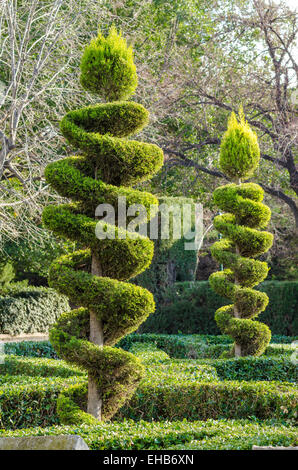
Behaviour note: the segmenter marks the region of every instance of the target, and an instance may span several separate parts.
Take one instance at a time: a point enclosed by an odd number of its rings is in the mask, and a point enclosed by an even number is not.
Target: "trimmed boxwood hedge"
[[[244,382],[231,381],[223,382],[198,382],[177,378],[176,383],[164,382],[149,377],[139,387],[129,404],[125,405],[115,416],[116,420],[128,419],[152,421],[177,420],[186,419],[190,421],[225,418],[232,419],[239,419],[254,416],[260,419],[285,419],[292,423],[297,422],[297,393],[291,385],[286,383]],[[72,377],[63,379],[57,378],[36,378],[36,382],[32,382],[31,377],[26,384],[23,377],[20,384],[2,385],[0,391],[0,400],[1,412],[0,417],[1,427],[9,429],[21,428],[31,426],[48,426],[54,423],[58,423],[56,405],[58,395],[62,389],[72,384],[82,383],[83,378]]]
[[[19,356],[30,357],[38,357],[58,359],[58,357],[51,344],[49,341],[21,341],[19,342],[9,342],[5,343],[4,352],[6,354],[10,354]]]
[[[158,306],[156,313],[150,316],[146,322],[140,327],[140,332],[145,333],[153,333],[176,334],[180,332],[187,334],[203,334],[218,335],[220,332],[214,320],[214,313],[221,306],[226,305],[229,301],[221,297],[210,288],[207,281],[198,281],[194,282],[179,282],[168,288],[163,300]],[[264,281],[258,288],[259,290],[267,293],[270,299],[269,304],[264,312],[259,316],[259,320],[269,326],[273,335],[280,335],[293,336],[298,335],[298,281]]]
[[[69,364],[61,360],[57,360],[44,358],[24,357],[20,357],[12,355],[6,355],[4,363],[0,365],[0,375],[6,374],[13,375],[24,375],[36,377],[58,377],[67,378],[73,376],[81,376],[87,374],[77,367]]]
[[[272,358],[263,356],[257,359],[257,360],[252,357],[240,358],[204,360],[196,361],[202,364],[211,365],[215,368],[218,375],[221,380],[235,380],[239,381],[243,380],[248,381],[274,381],[297,382],[298,374],[297,365],[292,362],[289,358],[285,357]]]
[[[5,334],[16,335],[24,333],[44,333],[48,332],[50,326],[57,320],[61,313],[71,310],[70,309],[67,297],[59,294],[53,289],[42,287],[23,287],[20,289],[14,289],[7,291],[7,295],[0,297],[0,334]]]
[[[74,434],[81,436],[92,450],[135,450],[182,449],[224,450],[228,449],[235,450],[250,450],[252,445],[267,446],[294,446],[298,444],[297,432],[295,428],[278,425],[253,423],[246,420],[223,420],[217,421],[213,420],[189,422],[185,421],[165,422],[148,422],[142,421],[136,422],[129,420],[120,423],[116,422],[101,423],[96,426],[56,426],[45,428],[35,428],[12,431],[0,431],[0,436],[29,436]]]
[[[148,421],[157,420],[200,420],[225,418],[234,419],[244,418],[255,416],[260,419],[281,418],[286,418],[297,422],[298,402],[297,391],[288,384],[281,383],[247,382],[228,381],[224,382],[205,382],[191,383],[182,381],[176,384],[167,384],[143,383],[138,389],[129,404],[125,405],[116,415],[116,419],[131,418],[135,420],[144,419]]]
[[[117,346],[122,348],[126,350],[130,350],[135,343],[149,343],[153,344],[158,348],[164,351],[172,357],[181,358],[187,357],[188,349],[187,344],[182,340],[178,337],[174,335],[152,334],[130,334],[125,337],[119,342]]]
[[[56,377],[37,377],[17,376],[18,381],[9,382],[0,386],[0,428],[13,429],[35,426],[47,426],[59,423],[56,407],[58,396],[62,389],[78,382],[80,380],[77,376],[68,378]]]
[[[230,349],[232,342],[228,336],[220,335],[216,336],[208,335],[174,335],[152,334],[129,334],[116,345],[126,350],[131,349],[132,345],[139,342],[144,343],[152,343],[157,347],[164,351],[170,356],[174,358],[190,358],[194,359],[201,358],[218,358],[221,353]],[[11,354],[19,356],[52,358],[57,359],[58,357],[49,341],[24,341],[20,342],[13,342],[5,343],[5,354]],[[298,337],[289,337],[276,335],[271,338],[271,343],[265,352],[265,356],[289,356],[293,353],[293,349],[290,343],[298,339]]]
[[[217,377],[217,361],[208,361],[170,360],[167,354],[153,347],[150,352],[149,344],[134,344],[134,351],[146,365],[147,373],[129,404],[125,405],[116,415],[116,419],[131,418],[135,420],[174,420],[187,419],[193,421],[198,419],[243,418],[254,416],[260,419],[283,419],[291,423],[297,420],[297,391],[292,383],[285,382],[221,381]],[[25,358],[7,356],[4,364],[0,366],[0,372],[3,376],[9,374],[12,379],[7,378],[9,385],[1,385],[0,406],[2,410],[2,426],[12,428],[36,425],[45,426],[57,422],[56,403],[59,391],[72,384],[88,384],[84,373],[75,367],[71,367],[64,362],[51,359]],[[226,376],[231,378],[241,367],[240,360],[223,361],[218,370],[218,375],[223,374],[224,362],[227,364]],[[261,359],[245,359],[248,380]],[[268,361],[273,361],[273,369],[269,367],[265,368],[267,379],[271,380],[271,372],[278,373],[279,361],[274,367],[274,359],[264,358]],[[77,396],[84,409],[85,394]],[[9,409],[14,409],[13,414],[9,415]],[[17,374],[22,374],[17,383]]]
[[[11,355],[6,355],[4,364],[0,364],[0,427],[10,429],[22,428],[32,426],[46,426],[59,423],[56,406],[58,397],[62,389],[86,380],[85,374],[76,367],[68,365],[64,361],[42,358],[19,357]]]
[[[232,345],[232,341],[230,337],[223,335],[200,335],[196,334],[190,335],[184,334],[174,335],[145,333],[143,334],[131,334],[122,339],[118,344],[118,346],[128,350],[136,343],[152,343],[156,346],[174,358],[189,358],[193,359],[202,358],[219,358],[223,352],[229,351]],[[265,351],[265,356],[290,356],[294,350],[290,343],[298,339],[298,337],[289,337],[277,335],[273,335],[271,339],[271,343]]]
[[[191,241],[182,237],[178,239],[173,237],[173,222],[177,223],[177,217],[174,212],[169,211],[169,237],[164,239],[159,236],[154,242],[154,253],[152,262],[148,269],[133,279],[132,282],[144,287],[153,293],[155,301],[159,302],[168,286],[172,285],[176,281],[193,281],[195,278],[195,274],[197,259],[197,254],[196,250],[185,250],[185,243]],[[193,199],[182,197],[158,197],[159,206],[161,206],[169,208],[175,206],[180,208],[181,214],[180,223],[183,228],[183,205],[190,205],[192,213],[192,224],[191,229],[194,230],[195,203]],[[161,234],[161,215],[159,212],[158,221],[158,233]],[[147,233],[150,233],[150,225],[148,222]]]

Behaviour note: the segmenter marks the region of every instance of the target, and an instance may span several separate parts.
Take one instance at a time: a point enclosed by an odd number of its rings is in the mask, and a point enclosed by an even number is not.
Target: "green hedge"
[[[172,384],[143,383],[138,389],[130,402],[117,413],[116,419],[131,418],[135,420],[144,419],[148,421],[157,420],[200,420],[225,418],[236,419],[254,416],[260,419],[281,418],[287,417],[287,419],[297,420],[297,392],[287,384],[258,382],[239,382],[235,381],[223,382],[209,382],[193,383],[180,381],[182,383]]]
[[[6,261],[2,260],[0,260],[0,294],[3,290],[7,289],[11,282],[15,277],[15,271],[11,263]]]
[[[194,359],[201,358],[217,358],[225,351],[230,349],[232,341],[228,336],[220,335],[216,336],[208,335],[175,335],[153,334],[129,334],[117,344],[117,347],[121,347],[126,350],[130,350],[135,343],[153,343],[155,346],[164,351],[171,357],[176,358],[190,358]],[[58,359],[57,355],[49,341],[23,341],[21,342],[11,342],[5,343],[5,354],[28,357],[40,357]],[[293,349],[289,343],[298,340],[298,337],[289,337],[277,335],[273,335],[270,344],[265,352],[265,356],[289,356],[293,353]]]
[[[202,364],[192,361],[179,361],[170,359],[167,353],[159,349],[153,343],[135,343],[130,350],[133,354],[137,355],[146,366],[146,377],[145,382],[163,384],[174,384],[181,383],[181,381],[194,382],[204,381],[205,382],[211,382],[218,379],[216,370],[211,364]]]
[[[213,360],[205,361],[206,366],[211,365],[210,369],[202,369],[204,361],[170,360],[164,355],[160,356],[159,352],[155,345],[141,344],[132,345],[131,351],[138,355],[148,368],[146,378],[136,392],[131,401],[122,408],[116,417],[138,419],[142,417],[147,420],[180,419],[186,419],[190,420],[216,418],[242,418],[250,416],[255,416],[262,419],[286,417],[294,421],[297,419],[298,403],[298,393],[293,383],[284,382],[255,382],[251,380],[297,380],[297,367],[287,359],[257,358],[245,358],[226,360]],[[222,382],[217,378],[217,374],[226,381]],[[154,357],[159,360],[159,364],[154,361]],[[234,379],[246,380],[240,382]]]
[[[232,339],[224,335],[200,335],[194,334],[190,335],[184,334],[175,335],[148,333],[142,334],[131,334],[122,339],[117,345],[129,351],[135,343],[152,343],[158,348],[164,351],[173,358],[188,358],[192,359],[205,358],[219,358],[223,352],[229,351],[232,345]],[[289,337],[277,335],[273,335],[271,339],[271,343],[265,351],[265,356],[290,356],[294,350],[290,343],[298,339],[298,337]]]
[[[250,450],[252,445],[267,446],[294,446],[298,444],[297,432],[294,428],[278,425],[252,423],[246,420],[223,420],[219,421],[209,420],[205,422],[198,421],[194,422],[148,422],[142,421],[136,422],[129,420],[120,423],[114,422],[101,423],[97,426],[56,426],[45,428],[35,428],[12,431],[0,431],[0,436],[29,436],[74,434],[81,436],[92,450],[143,450],[174,449],[201,449],[206,450],[210,449],[223,450],[227,449],[238,450]]]
[[[58,377],[67,378],[73,376],[81,376],[86,374],[77,367],[73,366],[63,361],[45,358],[21,357],[11,355],[7,355],[3,364],[0,364],[0,375],[24,375],[36,377]]]
[[[161,333],[176,334],[180,332],[187,334],[199,333],[203,334],[218,335],[220,332],[215,322],[214,317],[215,312],[219,307],[228,303],[227,299],[222,298],[212,291],[207,281],[195,282],[189,282],[177,283],[168,289],[163,298],[163,302],[159,304],[156,313],[150,316],[146,322],[142,325],[140,331],[143,333]],[[298,335],[298,281],[265,281],[260,285],[259,290],[267,293],[270,299],[269,304],[265,311],[259,317],[259,321],[268,325],[274,335],[280,335],[293,336]]]
[[[62,389],[78,382],[78,377],[67,378],[55,377],[36,377],[18,376],[16,380],[10,381],[6,384],[1,385],[0,392],[0,427],[10,429],[22,428],[34,426],[47,426],[59,423],[56,407],[57,398]]]
[[[187,344],[178,337],[173,335],[151,334],[131,334],[120,340],[117,346],[129,351],[135,343],[152,343],[158,348],[166,352],[169,356],[179,358],[183,358],[187,357],[188,349]]]
[[[254,416],[260,419],[283,419],[291,423],[297,420],[297,391],[290,382],[252,382],[256,369],[270,380],[272,376],[290,380],[292,374],[289,363],[270,358],[258,359],[251,358],[243,360],[211,361],[170,360],[167,354],[147,344],[134,344],[133,350],[145,364],[147,371],[146,376],[135,393],[130,403],[124,406],[116,415],[115,419],[154,420],[188,420],[230,418],[240,419]],[[63,361],[57,361],[52,359],[26,358],[7,356],[4,364],[0,365],[1,383],[0,406],[2,410],[2,425],[8,428],[27,427],[30,420],[30,425],[47,426],[57,421],[56,404],[59,391],[72,384],[86,384],[86,375],[77,368],[69,366]],[[77,397],[84,407],[86,386],[85,385]],[[240,376],[246,380],[242,382],[233,380],[220,381],[218,377],[233,378]],[[240,372],[243,368],[245,374]],[[13,410],[10,416],[9,410]]]
[[[292,423],[297,422],[297,393],[291,385],[286,383],[244,382],[231,381],[223,382],[197,382],[177,377],[170,381],[160,373],[159,379],[149,375],[139,387],[130,402],[117,412],[115,419],[132,419],[136,421],[143,419],[147,421],[181,420],[186,419],[190,421],[227,418],[232,419],[248,418],[253,416],[259,419],[282,419]],[[82,383],[84,378],[73,377],[65,378],[36,378],[35,382],[30,378],[27,383],[23,381],[13,384],[2,385],[0,389],[1,426],[8,429],[13,429],[31,426],[47,426],[58,422],[56,410],[56,403],[60,391],[71,384]]]
[[[154,240],[154,254],[152,262],[149,268],[141,274],[131,281],[146,288],[153,293],[156,303],[160,300],[167,287],[177,281],[185,281],[194,280],[197,260],[197,254],[196,250],[185,250],[184,245],[186,240],[184,238],[176,239],[173,238],[173,214],[170,212],[169,221],[169,239],[163,239],[159,236],[157,240]],[[183,204],[188,204],[192,206],[192,221],[194,224],[194,216],[195,204],[192,198],[178,197],[160,197],[158,200],[160,205],[165,204],[169,207],[174,205],[180,207],[182,212]],[[161,231],[160,226],[161,218],[159,214],[158,225],[159,235]],[[150,226],[148,223],[147,233],[150,234]],[[181,225],[183,228],[183,218],[181,214]]]
[[[58,357],[51,344],[49,341],[23,341],[19,342],[9,342],[5,343],[4,350],[4,354],[10,354],[18,356],[31,357],[37,357],[50,358],[57,359]]]
[[[239,381],[243,380],[248,381],[272,381],[297,382],[298,374],[297,365],[292,362],[289,358],[283,357],[273,358],[264,356],[257,359],[253,357],[222,359],[215,359],[203,361],[199,360],[200,364],[204,363],[211,365],[215,368],[218,375],[221,380],[235,380]]]
[[[0,296],[0,334],[4,334],[17,335],[23,333],[43,333],[48,332],[50,326],[56,321],[60,314],[70,309],[67,297],[59,294],[53,289],[42,287],[28,287],[26,288],[14,288],[8,291],[6,296]]]
[[[11,355],[5,357],[5,362],[0,365],[0,427],[11,429],[22,428],[32,426],[46,426],[59,423],[56,407],[57,398],[62,389],[71,385],[76,384],[85,380],[84,373],[77,368],[69,365],[64,362],[51,359],[39,358],[19,357]]]

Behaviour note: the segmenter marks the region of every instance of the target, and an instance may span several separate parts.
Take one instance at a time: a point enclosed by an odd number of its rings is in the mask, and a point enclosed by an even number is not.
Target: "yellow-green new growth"
[[[124,100],[134,93],[137,86],[137,78],[136,67],[133,60],[133,51],[131,47],[127,46],[126,40],[117,32],[116,27],[112,25],[106,38],[99,30],[97,38],[92,39],[90,43],[85,49],[81,61],[81,75],[80,80],[83,87],[91,92],[99,94],[107,101]]]
[[[260,156],[260,152],[256,133],[252,130],[246,121],[242,107],[240,107],[238,115],[239,119],[238,119],[233,111],[228,121],[228,127],[222,139],[220,150],[220,166],[223,172],[231,179],[237,181],[247,179],[252,176],[259,163]]]

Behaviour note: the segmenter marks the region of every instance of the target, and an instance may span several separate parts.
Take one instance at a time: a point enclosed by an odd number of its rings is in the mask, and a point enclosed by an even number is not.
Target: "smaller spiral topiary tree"
[[[228,128],[221,142],[220,155],[220,166],[223,172],[234,182],[218,188],[214,191],[213,198],[217,206],[226,213],[215,217],[214,226],[224,236],[221,240],[214,243],[211,249],[212,256],[226,268],[222,271],[214,273],[209,277],[210,286],[219,294],[232,300],[233,304],[221,307],[215,312],[215,320],[222,333],[231,336],[234,340],[233,355],[238,356],[245,356],[249,355],[258,356],[263,353],[271,339],[271,332],[265,324],[253,320],[259,313],[265,310],[269,300],[265,293],[253,290],[254,287],[265,279],[268,273],[268,265],[254,258],[268,251],[273,244],[273,235],[263,230],[268,224],[271,214],[270,209],[262,203],[264,194],[262,189],[258,184],[242,182],[252,176],[259,163],[260,153],[256,135],[245,120],[242,107],[239,112],[239,121],[233,112],[228,123]]]

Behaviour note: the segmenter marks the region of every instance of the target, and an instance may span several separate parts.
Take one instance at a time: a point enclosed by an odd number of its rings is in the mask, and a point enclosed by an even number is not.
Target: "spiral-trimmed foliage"
[[[212,288],[219,294],[232,300],[234,303],[220,308],[215,312],[215,319],[222,333],[230,335],[235,341],[233,351],[237,356],[258,355],[262,354],[270,341],[271,333],[269,329],[265,324],[251,320],[266,308],[269,300],[265,293],[251,289],[264,280],[268,273],[268,265],[254,258],[264,253],[271,247],[273,240],[272,234],[259,230],[265,228],[270,220],[271,212],[269,208],[262,203],[264,194],[262,189],[259,185],[252,183],[240,183],[252,175],[259,162],[260,154],[256,134],[251,130],[246,122],[242,111],[239,112],[240,119],[238,123],[234,112],[229,121],[228,129],[223,138],[221,145],[220,166],[227,176],[237,181],[218,188],[214,192],[213,196],[215,204],[226,214],[216,216],[214,220],[214,226],[224,237],[212,245],[211,252],[214,258],[226,268],[222,271],[214,273],[208,278]]]
[[[61,130],[69,143],[82,151],[82,155],[68,157],[48,165],[45,172],[46,181],[61,195],[73,199],[72,203],[47,206],[43,213],[44,224],[58,235],[77,241],[80,246],[85,248],[57,259],[51,266],[49,279],[50,285],[70,298],[71,302],[82,307],[61,315],[50,334],[50,340],[60,357],[79,366],[88,371],[89,383],[93,381],[102,400],[101,419],[110,419],[132,394],[143,375],[143,366],[135,356],[113,346],[125,335],[135,330],[155,308],[152,294],[147,290],[126,281],[145,270],[150,264],[153,254],[153,242],[143,236],[136,234],[129,236],[117,223],[118,196],[125,196],[127,205],[141,204],[146,208],[148,220],[153,216],[150,206],[159,203],[153,195],[133,189],[127,186],[146,180],[160,168],[163,162],[163,151],[155,145],[126,139],[142,129],[148,123],[148,112],[144,107],[133,102],[115,101],[109,103],[94,105],[70,112],[61,120]],[[100,93],[103,97],[113,100],[129,96],[135,88],[137,81],[131,50],[113,27],[106,38],[100,34],[85,50],[81,65],[81,84],[90,91]],[[79,385],[68,389],[61,394],[58,400],[58,411],[64,423],[96,422],[95,418],[86,412],[87,387]],[[102,203],[109,203],[114,207],[116,215],[116,227],[95,218],[95,208]],[[99,346],[89,340],[91,329],[91,312],[102,326],[103,346]],[[97,223],[108,233],[115,233],[115,238],[97,239],[95,229]],[[101,270],[95,275],[90,273],[94,260]]]

